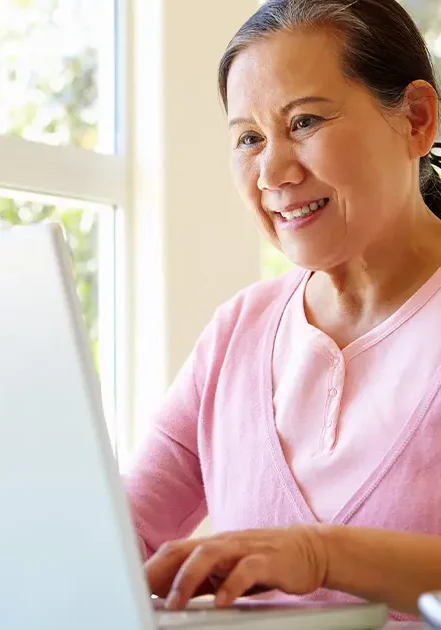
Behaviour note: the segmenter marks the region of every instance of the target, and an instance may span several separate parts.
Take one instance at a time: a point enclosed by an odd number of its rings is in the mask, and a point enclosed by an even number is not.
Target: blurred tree
[[[441,80],[441,4],[440,0],[399,0],[401,5],[411,14],[420,30],[424,36],[431,52],[438,79]]]
[[[282,274],[291,269],[292,269],[293,265],[286,256],[267,241],[263,239],[261,249],[262,273],[262,279],[269,279]]]

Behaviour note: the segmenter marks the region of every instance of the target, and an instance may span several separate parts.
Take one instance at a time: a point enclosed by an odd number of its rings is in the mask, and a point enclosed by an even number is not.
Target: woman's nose
[[[304,181],[306,174],[305,170],[299,161],[294,151],[291,142],[288,146],[267,146],[260,156],[260,170],[257,185],[260,190],[277,190],[289,184],[298,185]]]

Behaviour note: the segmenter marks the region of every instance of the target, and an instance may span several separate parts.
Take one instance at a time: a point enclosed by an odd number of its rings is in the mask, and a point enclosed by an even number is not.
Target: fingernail
[[[179,608],[180,604],[180,594],[178,590],[173,590],[175,591],[171,591],[167,598],[165,603],[165,607],[169,610],[175,610]]]
[[[216,606],[221,607],[225,606],[227,602],[228,596],[226,592],[221,590],[217,592],[215,599]]]

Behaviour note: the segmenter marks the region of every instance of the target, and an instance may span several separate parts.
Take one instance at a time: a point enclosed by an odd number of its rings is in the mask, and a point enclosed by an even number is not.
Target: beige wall
[[[241,288],[257,280],[260,275],[260,246],[255,226],[233,190],[229,167],[226,119],[221,107],[216,84],[218,62],[229,40],[242,23],[256,8],[257,0],[223,0],[219,2],[203,0],[139,0],[132,27],[143,33],[134,61],[137,75],[141,71],[150,72],[152,89],[136,95],[132,119],[137,133],[134,143],[133,177],[137,179],[136,213],[132,220],[136,246],[131,259],[136,268],[136,291],[134,297],[134,340],[136,348],[134,394],[137,437],[145,431],[148,416],[160,401],[163,392],[191,350],[196,339],[218,305]]]
[[[257,279],[259,272],[259,254],[255,228],[233,189],[228,163],[228,138],[225,113],[221,110],[216,83],[217,64],[229,39],[245,18],[256,8],[255,3],[244,0],[214,2],[195,0],[170,0],[166,3],[170,27],[167,45],[167,73],[175,79],[168,81],[166,100],[168,123],[165,128],[167,153],[165,157],[170,185],[166,187],[165,205],[166,221],[166,256],[169,278],[167,286],[168,328],[170,346],[169,363],[170,377],[176,373],[202,327],[210,318],[214,308],[240,288]]]

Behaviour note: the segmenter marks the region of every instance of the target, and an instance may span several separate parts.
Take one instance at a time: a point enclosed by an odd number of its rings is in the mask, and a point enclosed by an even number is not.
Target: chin
[[[336,267],[343,262],[340,258],[329,254],[329,252],[305,251],[300,252],[297,250],[294,252],[287,249],[282,249],[283,252],[288,259],[295,265],[314,272],[322,271],[326,272]]]

